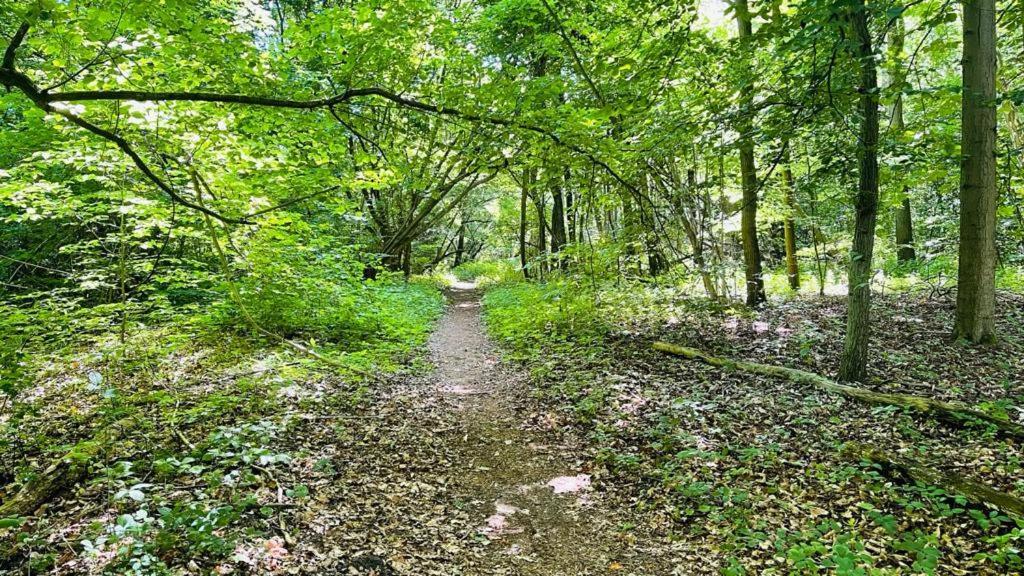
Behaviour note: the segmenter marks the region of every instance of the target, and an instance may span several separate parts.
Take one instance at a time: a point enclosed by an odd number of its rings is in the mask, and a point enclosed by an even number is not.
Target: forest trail
[[[484,535],[491,541],[481,574],[563,575],[604,574],[648,574],[653,572],[629,570],[634,561],[625,542],[617,537],[613,512],[603,508],[600,496],[591,489],[590,476],[581,469],[580,449],[558,444],[557,434],[530,429],[524,403],[530,393],[523,375],[499,365],[497,355],[481,326],[479,294],[471,284],[458,284],[450,292],[451,306],[429,341],[429,350],[437,369],[429,377],[433,392],[450,411],[449,417],[458,420],[463,436],[459,450],[463,454],[452,473],[462,492],[470,494]]]

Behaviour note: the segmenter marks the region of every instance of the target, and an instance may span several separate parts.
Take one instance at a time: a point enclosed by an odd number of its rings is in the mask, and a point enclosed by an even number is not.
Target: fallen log
[[[986,504],[1024,518],[1024,501],[976,481],[930,467],[909,458],[898,458],[872,446],[855,442],[848,442],[842,447],[841,454],[852,460],[866,460],[880,465],[884,470],[897,473],[921,484],[936,486],[951,494],[955,492],[975,504]]]
[[[704,362],[711,365],[763,375],[784,378],[794,382],[810,385],[826,391],[870,404],[896,406],[935,416],[941,419],[959,424],[966,422],[979,421],[992,425],[1005,434],[1024,439],[1024,425],[991,415],[961,403],[944,401],[915,395],[882,393],[837,382],[820,375],[797,369],[718,357],[710,355],[700,350],[659,341],[654,343],[654,349],[666,353]]]
[[[81,481],[102,451],[122,436],[125,429],[132,424],[133,420],[125,419],[104,427],[89,439],[76,444],[68,453],[27,482],[12,496],[0,503],[0,519],[31,515],[44,504],[63,492],[73,487]]]

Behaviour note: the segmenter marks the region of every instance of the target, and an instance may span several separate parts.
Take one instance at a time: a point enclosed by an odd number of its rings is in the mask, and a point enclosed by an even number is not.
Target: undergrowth
[[[401,370],[419,370],[422,346],[444,305],[438,284],[425,279],[384,278],[370,282],[330,284],[331,269],[309,280],[270,275],[262,285],[252,313],[264,327],[333,359],[329,366],[253,329],[225,296],[210,304],[179,307],[174,314],[133,308],[121,339],[123,306],[69,307],[58,323],[53,310],[13,306],[0,321],[7,342],[0,379],[0,486],[7,485],[10,493],[31,482],[43,467],[114,422],[133,422],[116,444],[103,449],[104,461],[97,462],[83,498],[97,504],[91,510],[64,512],[93,518],[66,536],[80,555],[73,563],[81,571],[149,575],[180,573],[182,560],[203,557],[206,571],[223,562],[245,562],[257,571],[273,567],[278,517],[283,509],[273,506],[274,492],[263,494],[295,456],[277,448],[294,419],[290,413],[315,404],[331,404],[338,413],[356,410],[376,378]],[[61,527],[61,514],[48,514],[36,519],[0,518],[0,539],[10,538],[13,546],[0,555],[0,568],[19,566],[42,572],[57,563],[64,545],[55,544],[49,534]],[[303,486],[278,486],[286,507],[303,497]],[[34,327],[45,322],[52,336]]]
[[[719,371],[649,353],[650,341],[666,336],[721,347],[721,332],[729,326],[750,326],[761,347],[784,341],[794,357],[769,361],[799,364],[821,356],[836,336],[821,326],[813,334],[787,328],[777,335],[770,315],[690,297],[670,287],[636,283],[589,283],[560,278],[543,284],[508,282],[490,287],[483,300],[487,329],[504,348],[507,359],[525,364],[544,403],[591,437],[593,463],[611,476],[613,485],[632,487],[631,503],[648,518],[663,522],[671,540],[694,538],[721,550],[720,573],[729,575],[764,574],[833,574],[856,575],[939,574],[954,560],[993,573],[1015,573],[1024,566],[1019,547],[1023,525],[1004,516],[968,506],[958,496],[920,487],[895,484],[872,467],[836,458],[843,440],[860,433],[888,435],[883,439],[924,455],[945,448],[907,412],[865,408],[855,404],[835,413],[830,402],[780,383],[755,381],[745,375]],[[977,448],[994,441],[982,431],[963,430],[961,435]],[[809,302],[778,304],[798,317]],[[958,540],[935,536],[940,529],[958,534]],[[914,365],[928,366],[932,359],[915,356]],[[765,414],[749,412],[764,403],[770,404]],[[716,383],[725,377],[731,382],[724,389]],[[743,341],[730,341],[729,346],[751,346]]]

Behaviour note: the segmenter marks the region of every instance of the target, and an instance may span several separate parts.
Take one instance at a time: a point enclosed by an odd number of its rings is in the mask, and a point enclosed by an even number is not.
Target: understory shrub
[[[519,270],[510,262],[506,260],[488,260],[486,261],[475,261],[464,263],[452,269],[452,273],[459,281],[468,282],[474,281],[483,284],[489,284],[513,281],[521,277]]]

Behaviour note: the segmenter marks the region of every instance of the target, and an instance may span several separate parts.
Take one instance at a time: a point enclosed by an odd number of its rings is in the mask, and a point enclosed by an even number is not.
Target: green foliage
[[[609,425],[619,391],[605,380],[613,348],[642,329],[671,330],[685,314],[716,314],[743,290],[739,147],[752,147],[760,202],[758,230],[770,293],[791,301],[807,293],[844,294],[857,169],[858,60],[850,55],[849,2],[754,2],[753,33],[738,40],[731,11],[707,2],[557,2],[545,0],[282,2],[165,0],[161,2],[0,0],[0,43],[17,42],[0,72],[0,364],[0,479],[24,479],[98,425],[131,414],[154,440],[152,470],[141,456],[100,474],[119,515],[94,530],[85,551],[94,558],[113,556],[110,572],[144,574],[177,573],[190,553],[222,559],[236,543],[252,503],[234,493],[291,458],[265,441],[286,434],[272,416],[281,401],[271,393],[328,376],[345,382],[326,399],[346,411],[364,402],[372,375],[417,368],[422,346],[444,303],[436,281],[453,261],[452,276],[493,287],[485,297],[487,329],[557,397],[563,415],[612,443],[629,433]],[[887,118],[879,148],[881,192],[874,287],[949,298],[955,288],[961,124],[961,23],[948,2],[864,3],[883,83],[877,94]],[[636,474],[676,520],[695,517],[737,531],[751,523],[744,481],[782,460],[771,441],[706,449],[672,411],[709,399],[672,394],[672,406],[638,436],[643,452],[603,445],[600,461],[620,474]],[[1024,129],[1021,124],[1024,11],[1012,1],[1000,9],[998,122],[999,204],[996,215],[1000,289],[1024,292]],[[829,520],[763,535],[788,572],[881,574],[857,527]],[[1018,570],[1020,534],[1004,516],[968,512],[949,496],[924,488],[892,498],[905,513],[967,518],[987,537],[993,564]],[[915,572],[936,573],[939,545],[928,532],[900,527],[901,511],[860,508],[859,520],[884,532]],[[787,343],[812,368],[835,347],[833,331],[803,327]],[[906,198],[913,207],[916,261],[899,263],[892,234],[895,209]],[[788,287],[780,223],[795,218],[797,253],[804,279],[800,294]],[[202,501],[166,501],[153,481],[193,477],[210,491]],[[198,447],[177,454],[158,433],[179,425],[202,428]],[[857,472],[841,466],[811,476],[848,487]],[[331,369],[283,345],[284,337],[332,359]],[[932,437],[902,418],[892,428],[915,443]],[[27,571],[47,569],[60,558],[52,549],[25,562]],[[307,499],[313,483],[278,486],[288,497]],[[1009,403],[994,398],[981,406],[994,414],[1013,415]],[[914,374],[933,382],[945,377],[935,366],[920,366]],[[749,319],[760,312],[735,306],[728,319]],[[730,558],[726,573],[745,573],[742,560]],[[1006,366],[1005,389],[1013,389],[1016,364]],[[150,96],[111,94],[116,90],[152,90]]]
[[[471,261],[454,268],[450,271],[459,281],[468,282],[475,282],[481,285],[512,282],[522,277],[521,273],[510,261]]]
[[[372,290],[362,282],[363,264],[356,249],[328,235],[318,234],[307,224],[297,219],[262,227],[247,241],[245,259],[237,263],[243,267],[237,290],[240,304],[262,328],[286,337],[299,336],[331,341],[342,341],[376,329],[375,306],[367,307],[373,297]],[[232,310],[230,320],[245,325],[244,311]]]
[[[485,317],[488,329],[498,340],[508,345],[518,358],[532,358],[540,354],[542,345],[563,344],[580,347],[597,346],[610,327],[595,298],[595,294],[570,281],[562,282],[555,281],[545,284],[523,283],[510,283],[497,286],[486,293],[484,299]]]

